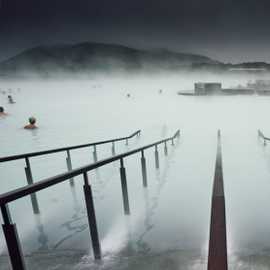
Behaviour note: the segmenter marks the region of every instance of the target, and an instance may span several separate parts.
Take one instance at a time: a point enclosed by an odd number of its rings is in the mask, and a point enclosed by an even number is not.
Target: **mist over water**
[[[177,129],[181,129],[181,137],[175,147],[169,147],[169,155],[165,158],[163,147],[159,146],[160,170],[155,169],[153,148],[146,151],[148,182],[148,189],[142,187],[140,155],[125,158],[131,214],[128,218],[124,216],[118,162],[88,173],[93,189],[99,232],[104,259],[99,265],[93,260],[82,187],[83,181],[82,176],[75,178],[75,189],[71,190],[68,181],[37,193],[41,211],[38,217],[33,216],[29,198],[24,198],[10,204],[12,219],[16,222],[24,253],[30,269],[35,269],[39,263],[39,269],[90,269],[138,269],[206,269],[209,232],[211,199],[215,160],[217,129],[221,130],[226,209],[229,269],[270,269],[270,218],[267,207],[270,203],[270,146],[264,146],[257,136],[257,128],[270,137],[270,129],[268,117],[270,113],[270,96],[179,96],[176,91],[192,89],[195,81],[221,81],[224,87],[235,86],[256,79],[259,75],[249,74],[229,75],[193,74],[163,74],[144,76],[125,76],[87,78],[74,80],[70,78],[45,81],[32,80],[26,81],[2,81],[0,87],[6,94],[0,94],[0,106],[4,106],[9,116],[0,119],[0,157],[4,156],[102,140],[129,135],[138,129],[142,130],[141,138],[132,138],[127,147],[123,141],[116,144],[116,152],[120,153],[173,135]],[[30,159],[35,181],[66,171],[65,152]],[[26,185],[23,160],[0,164],[0,189],[1,193]],[[71,152],[72,162],[74,168],[93,162],[92,148],[75,150]],[[0,264],[8,270],[5,243],[1,230],[0,235]],[[36,116],[39,129],[32,131],[22,129],[27,122],[28,116]],[[98,146],[98,159],[111,156],[111,145]],[[10,92],[17,104],[8,104],[7,96]]]

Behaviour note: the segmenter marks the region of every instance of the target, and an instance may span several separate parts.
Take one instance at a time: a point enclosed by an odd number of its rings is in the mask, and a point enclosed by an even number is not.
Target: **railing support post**
[[[115,144],[116,143],[112,142],[112,155],[115,156]]]
[[[2,226],[4,234],[6,241],[8,251],[11,265],[13,270],[26,270],[25,265],[20,243],[19,238],[17,232],[16,224],[12,224],[11,218],[9,212],[8,206],[6,205],[2,205],[1,208],[2,215],[4,223]]]
[[[27,156],[25,159],[26,164],[25,171],[25,172],[28,185],[34,184],[33,183],[33,178],[31,170],[29,158]],[[40,212],[38,203],[36,195],[36,193],[32,193],[30,196],[31,200],[31,202],[34,214],[39,214]]]
[[[172,137],[171,144],[172,145],[174,145],[174,139]]]
[[[95,163],[96,162],[98,161],[97,154],[96,145],[94,145],[93,158]]]
[[[164,149],[164,153],[166,157],[168,154],[167,143],[165,140]]]
[[[146,165],[146,161],[144,155],[144,151],[142,151],[141,154],[142,154],[141,159],[142,174],[143,182],[143,186],[146,187],[147,187],[147,176]]]
[[[96,219],[94,204],[91,186],[89,183],[88,178],[87,172],[83,172],[84,182],[84,191],[86,207],[87,210],[88,222],[90,230],[90,235],[91,237],[93,250],[95,259],[101,259],[101,251],[99,239],[97,226]]]
[[[121,181],[122,191],[123,201],[124,211],[125,215],[129,215],[130,213],[129,201],[128,194],[127,182],[126,177],[126,173],[122,157],[120,160],[120,171]]]
[[[157,145],[155,145],[155,165],[156,169],[159,169],[159,157]]]
[[[126,145],[128,145],[128,139],[126,139]]]
[[[68,171],[71,171],[72,169],[72,164],[71,159],[70,152],[71,151],[67,150],[67,156],[66,160],[67,166]],[[74,179],[72,178],[70,178],[70,186],[72,186],[73,188],[74,184]]]

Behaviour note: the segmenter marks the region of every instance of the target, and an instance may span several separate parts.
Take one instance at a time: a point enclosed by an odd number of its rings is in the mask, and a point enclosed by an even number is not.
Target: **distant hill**
[[[207,57],[201,55],[180,53],[164,50],[140,50],[119,45],[95,43],[82,43],[74,45],[61,45],[36,47],[25,51],[7,60],[0,63],[0,74],[6,74],[13,75],[27,73],[33,73],[41,75],[52,75],[61,72],[74,72],[72,73],[103,71],[112,71],[117,70],[136,71],[144,69],[147,70],[155,70],[159,69],[164,70],[173,70],[186,68],[190,68],[195,64],[199,64],[214,65],[220,63]]]
[[[25,51],[7,60],[0,63],[0,76],[24,76],[35,75],[44,77],[48,77],[58,75],[62,73],[83,74],[91,74],[97,72],[110,72],[125,71],[129,72],[148,71],[174,71],[183,70],[200,71],[205,70],[219,72],[235,71],[245,69],[262,69],[270,71],[270,64],[262,62],[252,62],[236,64],[236,65],[222,63],[205,56],[200,55],[175,52],[163,49],[155,50],[141,50],[119,45],[96,43],[82,43],[74,45],[65,45],[43,46],[33,48]]]

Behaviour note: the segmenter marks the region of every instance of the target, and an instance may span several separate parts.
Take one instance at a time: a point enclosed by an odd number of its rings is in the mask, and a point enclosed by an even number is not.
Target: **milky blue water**
[[[9,116],[0,118],[0,156],[17,154],[91,142],[129,135],[138,129],[142,130],[141,138],[131,138],[127,147],[123,141],[116,144],[117,154],[172,135],[177,129],[181,128],[181,138],[174,147],[169,146],[169,155],[165,158],[163,146],[159,146],[160,170],[155,170],[154,149],[146,150],[148,181],[148,189],[142,187],[140,154],[125,159],[131,215],[124,217],[118,161],[88,174],[92,185],[101,246],[104,259],[101,263],[94,263],[84,201],[82,177],[76,177],[74,189],[66,182],[37,193],[41,214],[33,216],[29,197],[24,198],[9,204],[13,220],[17,225],[19,236],[29,269],[90,269],[143,269],[206,269],[212,187],[215,159],[217,130],[221,128],[226,202],[229,269],[270,269],[270,216],[267,211],[270,200],[270,145],[265,147],[257,137],[257,128],[261,129],[270,137],[270,126],[268,121],[270,97],[254,96],[198,97],[179,96],[175,92],[193,87],[191,82],[179,77],[158,78],[134,78],[97,79],[93,80],[24,81],[2,82],[0,87],[7,94],[0,94],[0,105],[4,106]],[[65,152],[30,159],[35,182],[66,171]],[[24,170],[24,160],[0,164],[0,189],[1,193],[26,185]],[[71,155],[74,168],[93,162],[92,148],[73,150]],[[8,269],[5,242],[1,230],[0,235],[0,269]],[[22,129],[31,114],[37,118],[38,130],[32,131]],[[98,146],[98,159],[111,156],[111,145]],[[7,104],[8,88],[17,104]],[[235,78],[226,84],[237,82]],[[160,95],[158,89],[164,89]],[[132,97],[126,98],[128,92]]]

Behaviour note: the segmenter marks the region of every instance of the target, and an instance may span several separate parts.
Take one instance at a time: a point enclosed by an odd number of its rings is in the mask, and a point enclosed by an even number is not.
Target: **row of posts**
[[[4,224],[2,225],[4,234],[5,236],[8,250],[12,267],[13,270],[26,270],[25,266],[23,254],[21,248],[20,242],[18,236],[16,226],[12,221],[9,213],[8,204],[1,206],[1,210],[3,218]],[[101,259],[102,256],[97,225],[94,204],[92,190],[89,181],[87,172],[83,172],[84,184],[84,190],[85,200],[87,212],[88,221],[92,243],[93,250],[95,259]],[[130,209],[129,202],[127,181],[126,174],[126,170],[124,166],[124,161],[122,157],[120,160],[120,175],[122,192],[124,212],[125,215],[130,215]],[[144,154],[144,149],[141,152],[141,165],[142,173],[143,187],[147,188],[147,175],[146,160]],[[25,170],[28,184],[32,184],[33,180],[30,165],[29,160],[30,159],[26,158],[26,166]],[[35,193],[31,193],[31,200],[33,208],[35,215],[40,213],[37,199]],[[159,169],[159,160],[158,145],[155,145],[155,165],[156,169]],[[73,170],[72,169],[69,150],[67,156],[67,165],[69,170]],[[167,155],[168,153],[167,144],[167,140],[164,143],[164,154]],[[75,181],[70,180],[70,185],[73,186]],[[96,148],[94,148],[93,156],[96,156]],[[174,145],[174,141],[175,140],[171,139],[172,145]],[[114,142],[112,147],[114,150]]]
[[[27,158],[26,156],[25,161],[26,165],[25,170],[26,177],[28,185],[34,184],[33,183],[33,178],[30,163],[28,156]],[[35,193],[34,193],[30,195],[31,199],[31,202],[34,214],[39,214],[40,212],[37,198]],[[70,150],[67,150],[67,155],[66,160],[67,168],[68,172],[72,171],[72,163],[71,159]],[[98,161],[97,150],[97,148],[95,144],[93,147],[93,159],[95,163]],[[112,155],[115,156],[116,155],[115,144],[114,140],[112,143],[112,149],[111,147]],[[73,187],[74,187],[74,180],[72,177],[70,180],[70,186]],[[128,137],[126,140],[126,145],[128,145]],[[139,133],[136,135],[139,136]]]

